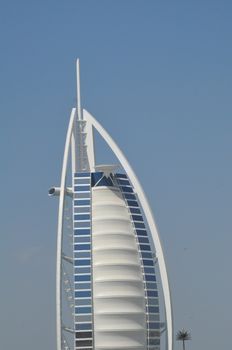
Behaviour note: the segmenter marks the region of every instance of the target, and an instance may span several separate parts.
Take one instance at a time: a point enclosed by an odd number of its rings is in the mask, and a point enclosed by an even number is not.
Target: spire
[[[79,58],[77,58],[76,65],[76,70],[77,82],[76,80],[77,88],[77,119],[79,120],[83,120],[81,109],[81,105],[80,88],[80,62]]]

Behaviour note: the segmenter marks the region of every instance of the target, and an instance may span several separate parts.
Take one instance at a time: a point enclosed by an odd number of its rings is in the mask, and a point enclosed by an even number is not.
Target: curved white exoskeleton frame
[[[57,237],[57,249],[56,272],[56,322],[57,344],[57,350],[62,350],[62,300],[61,289],[62,291],[62,282],[61,278],[62,274],[61,268],[62,262],[62,240],[63,236],[64,214],[64,205],[66,185],[66,178],[68,162],[69,151],[73,134],[73,129],[76,112],[76,108],[73,108],[71,113],[66,139],[64,152],[62,169],[61,178],[60,190],[59,201],[58,222]]]
[[[173,330],[172,311],[170,291],[166,266],[162,247],[151,209],[144,192],[134,172],[126,158],[115,142],[107,132],[93,116],[85,110],[83,110],[83,120],[86,121],[86,129],[87,135],[86,142],[90,171],[94,171],[95,163],[93,130],[96,129],[108,145],[118,159],[128,176],[132,184],[144,211],[155,246],[157,259],[158,259],[161,279],[164,298],[166,322],[167,331],[166,335],[167,339],[166,346],[166,350],[173,350]],[[66,138],[62,170],[60,189],[58,222],[57,245],[57,257],[56,280],[56,313],[57,343],[57,350],[62,350],[62,297],[61,293],[62,287],[62,273],[61,269],[62,261],[62,247],[64,216],[64,204],[66,189],[66,176],[67,172],[69,152],[71,148],[72,172],[76,172],[76,157],[75,159],[76,146],[74,128],[75,119],[77,114],[76,108],[73,108],[71,114]]]
[[[173,350],[173,331],[172,310],[170,290],[169,283],[165,261],[162,246],[153,216],[152,212],[145,194],[132,168],[123,153],[112,138],[96,119],[89,113],[85,110],[83,110],[83,119],[86,120],[88,127],[92,126],[101,135],[115,155],[118,159],[128,176],[133,186],[136,193],[141,204],[149,226],[155,246],[157,259],[158,259],[163,292],[164,297],[165,309],[166,322],[167,330],[167,350]],[[88,157],[91,157],[92,147],[87,146]]]

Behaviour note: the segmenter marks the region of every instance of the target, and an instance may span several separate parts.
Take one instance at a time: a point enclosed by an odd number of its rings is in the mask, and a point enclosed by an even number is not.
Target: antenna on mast
[[[76,62],[76,73],[77,79],[76,84],[77,82],[77,119],[79,120],[83,120],[82,114],[81,111],[81,105],[80,88],[80,62],[79,57]]]

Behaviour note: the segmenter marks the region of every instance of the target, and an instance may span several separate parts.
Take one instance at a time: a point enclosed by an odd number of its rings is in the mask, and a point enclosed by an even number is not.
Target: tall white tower
[[[166,334],[165,350],[173,350],[173,338],[172,311],[169,284],[163,251],[151,209],[144,192],[133,170],[123,153],[108,133],[90,113],[81,109],[79,60],[77,60],[77,107],[72,109],[66,138],[60,186],[49,189],[49,195],[59,196],[58,230],[57,237],[56,303],[57,350],[160,350],[161,332]],[[117,158],[121,165],[95,165],[94,134],[95,130],[101,135]],[[160,321],[159,292],[163,293],[165,321]],[[158,291],[157,284],[156,269],[159,269],[161,287]]]

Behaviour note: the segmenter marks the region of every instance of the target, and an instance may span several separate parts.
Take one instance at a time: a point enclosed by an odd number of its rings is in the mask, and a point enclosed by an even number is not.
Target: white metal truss
[[[59,198],[58,225],[57,236],[57,249],[56,272],[56,322],[57,344],[57,350],[62,350],[63,341],[62,330],[62,250],[63,252],[62,246],[64,226],[64,212],[65,204],[66,182],[68,162],[69,150],[71,142],[75,117],[76,109],[74,108],[71,113],[67,134],[66,139],[64,153],[62,171],[61,176],[61,180]]]

